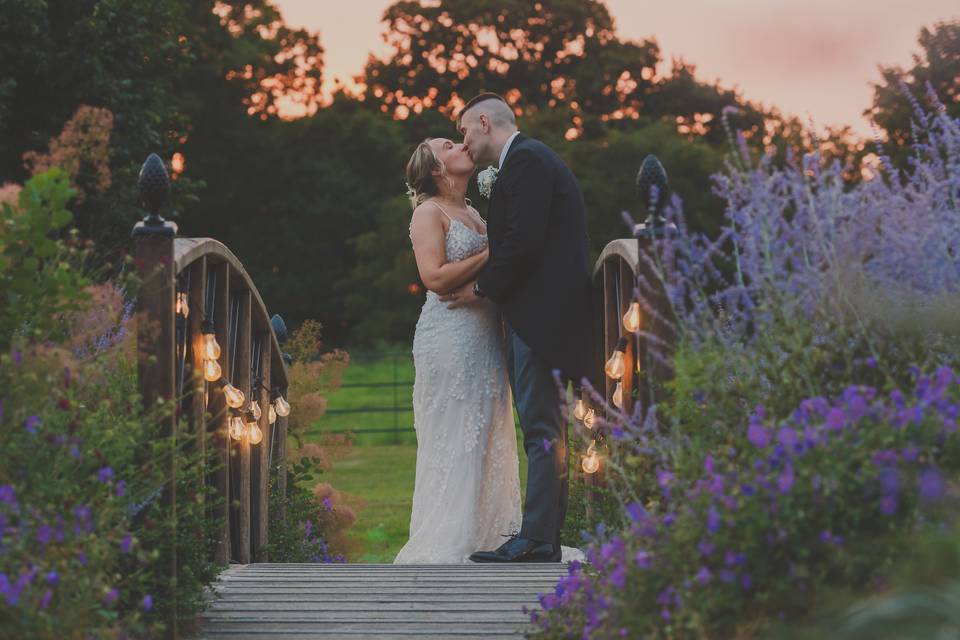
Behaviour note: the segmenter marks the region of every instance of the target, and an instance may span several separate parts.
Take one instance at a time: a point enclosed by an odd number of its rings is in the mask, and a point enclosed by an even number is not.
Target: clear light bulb
[[[600,464],[600,456],[595,450],[594,443],[591,443],[582,461],[582,468],[585,473],[590,474],[594,474],[599,470]]]
[[[282,396],[278,396],[274,401],[276,412],[279,416],[284,417],[289,415],[290,411],[290,405]]]
[[[232,408],[239,408],[243,405],[245,398],[244,393],[228,382],[225,382],[223,390],[227,405]]]
[[[277,419],[277,414],[273,403],[268,404],[268,418],[269,424],[273,425]]]
[[[261,409],[258,402],[251,402],[251,410],[253,414],[254,420],[259,421],[261,417],[262,413]]]
[[[221,354],[221,349],[213,333],[203,333],[203,342],[204,358],[211,360],[218,360]]]
[[[188,292],[177,292],[177,305],[176,312],[186,318],[189,316]]]
[[[263,435],[262,431],[255,422],[247,423],[249,442],[253,445],[259,444],[263,440]]]
[[[583,421],[584,425],[589,429],[593,429],[595,421],[596,415],[594,409],[588,409]]]
[[[612,399],[614,405],[619,409],[623,409],[623,391],[622,382],[618,381]]]
[[[231,438],[238,441],[242,439],[244,432],[244,426],[243,419],[239,416],[232,416],[229,421],[229,433]]]
[[[215,360],[206,359],[203,366],[204,370],[204,378],[210,382],[215,382],[220,379],[222,375],[222,371],[219,363]]]
[[[634,333],[639,331],[641,318],[640,313],[640,304],[634,300],[623,317],[623,325],[625,330]]]
[[[625,374],[625,368],[624,353],[626,349],[626,339],[621,337],[616,348],[605,365],[605,371],[608,377],[615,380],[619,380]]]
[[[585,403],[581,397],[577,402],[574,409],[573,416],[578,420],[583,421],[587,413],[587,408]]]

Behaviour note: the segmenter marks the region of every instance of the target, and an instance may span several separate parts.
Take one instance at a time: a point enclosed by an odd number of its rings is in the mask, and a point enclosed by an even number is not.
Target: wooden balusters
[[[214,458],[215,467],[211,476],[216,496],[213,512],[220,522],[217,532],[214,553],[216,563],[224,566],[228,565],[231,557],[230,514],[229,506],[230,494],[230,437],[228,431],[229,413],[220,382],[207,383],[208,393],[208,408],[211,418],[208,428],[215,453]],[[212,314],[216,338],[221,347],[219,363],[225,375],[230,372],[231,356],[229,345],[229,313],[230,269],[226,263],[208,264],[208,271],[211,275],[211,284]]]

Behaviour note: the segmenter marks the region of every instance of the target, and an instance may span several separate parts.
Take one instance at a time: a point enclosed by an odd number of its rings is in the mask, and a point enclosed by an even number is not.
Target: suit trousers
[[[566,514],[568,499],[568,459],[567,426],[561,410],[561,390],[551,370],[510,327],[506,324],[507,357],[509,378],[524,439],[524,449],[529,463],[520,537],[554,544],[558,553],[560,549],[560,534]]]

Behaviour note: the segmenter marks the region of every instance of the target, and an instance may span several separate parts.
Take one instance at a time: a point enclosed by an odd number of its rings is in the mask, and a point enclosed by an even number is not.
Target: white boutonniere
[[[478,188],[481,195],[489,200],[493,186],[497,178],[498,169],[490,165],[489,167],[478,173],[477,180]]]

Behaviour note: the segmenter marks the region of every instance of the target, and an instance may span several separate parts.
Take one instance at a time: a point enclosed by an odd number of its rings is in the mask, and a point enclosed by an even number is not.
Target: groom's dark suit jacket
[[[488,211],[489,262],[478,276],[478,285],[482,293],[499,305],[506,320],[520,338],[549,366],[578,382],[592,373],[591,282],[584,199],[576,178],[560,157],[541,141],[520,135],[514,138],[492,190]]]

